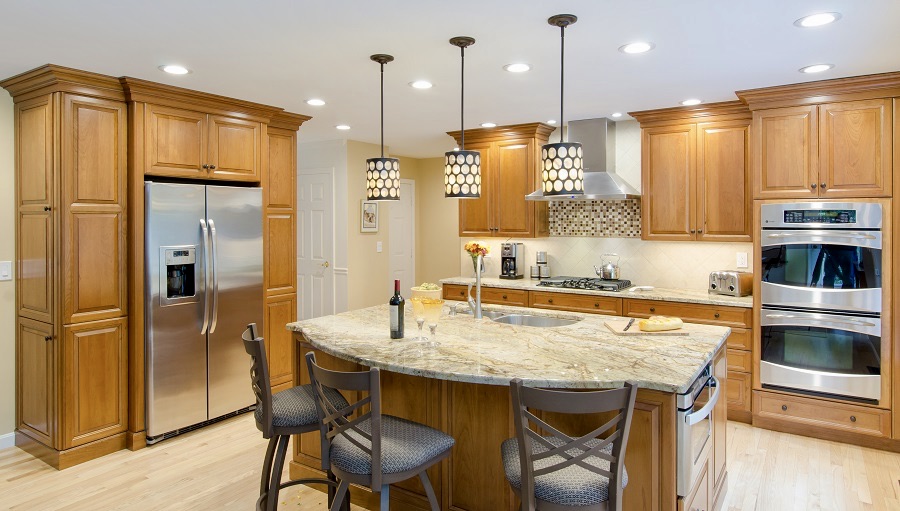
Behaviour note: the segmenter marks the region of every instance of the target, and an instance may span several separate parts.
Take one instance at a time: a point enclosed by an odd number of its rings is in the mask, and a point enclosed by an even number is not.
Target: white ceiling
[[[436,157],[455,146],[445,132],[459,129],[459,50],[448,43],[450,36],[472,35],[478,42],[466,50],[466,129],[486,121],[507,124],[555,119],[559,116],[559,29],[546,24],[547,17],[560,13],[574,13],[580,20],[566,31],[566,119],[594,118],[620,112],[675,106],[683,99],[697,97],[709,102],[733,99],[735,90],[814,80],[900,70],[900,0],[552,0],[345,0],[312,2],[299,0],[122,0],[115,2],[99,0],[2,0],[0,12],[0,77],[11,76],[49,62],[115,76],[132,76],[268,104],[314,117],[300,129],[301,141],[347,138],[379,143],[378,65],[368,59],[372,53],[389,53],[397,59],[385,68],[385,141],[395,156]],[[806,14],[838,10],[844,17],[833,25],[811,29],[796,28],[792,22]],[[653,41],[657,48],[644,55],[625,55],[616,49],[623,44],[641,39]],[[158,65],[180,62],[194,72],[180,77],[158,72]],[[802,75],[797,68],[824,61],[837,67],[819,75]],[[518,60],[532,64],[532,71],[522,74],[506,73],[501,66]],[[416,90],[407,85],[417,78],[436,83],[431,90]],[[314,108],[304,103],[307,98],[322,97],[328,105]],[[342,133],[333,128],[343,122],[353,129]]]

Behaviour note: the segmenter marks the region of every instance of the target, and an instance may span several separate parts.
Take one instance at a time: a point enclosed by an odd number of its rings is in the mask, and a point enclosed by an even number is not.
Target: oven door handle
[[[714,391],[708,402],[700,409],[692,413],[685,415],[685,421],[688,426],[692,426],[707,418],[711,415],[713,409],[716,405],[719,399],[721,386],[720,386],[718,378],[712,376]]]
[[[768,319],[800,319],[812,323],[819,322],[824,323],[841,324],[855,326],[875,327],[877,325],[873,323],[859,320],[847,319],[840,320],[823,318],[820,317],[814,318],[803,316],[799,316],[788,314],[768,314],[764,317]]]
[[[816,231],[806,230],[801,232],[791,233],[770,233],[765,236],[772,238],[802,237],[815,236],[826,236],[830,238],[840,238],[856,240],[873,240],[877,238],[870,234],[857,232],[839,233],[832,231]]]

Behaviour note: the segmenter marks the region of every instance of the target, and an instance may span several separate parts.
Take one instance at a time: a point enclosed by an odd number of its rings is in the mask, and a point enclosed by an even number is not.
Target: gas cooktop
[[[547,287],[578,289],[590,290],[619,291],[628,288],[632,286],[631,281],[627,280],[608,280],[597,278],[585,278],[565,276],[548,278],[544,279],[537,285]]]

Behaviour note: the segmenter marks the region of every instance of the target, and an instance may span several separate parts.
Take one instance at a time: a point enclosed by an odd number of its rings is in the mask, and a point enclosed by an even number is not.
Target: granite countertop
[[[655,300],[675,302],[752,308],[753,301],[752,296],[740,297],[734,297],[723,295],[710,294],[706,291],[658,288],[640,291],[627,289],[619,292],[557,288],[538,286],[539,280],[534,280],[527,278],[513,280],[496,278],[482,277],[482,287],[530,290],[615,297],[632,299]],[[439,280],[441,284],[448,284],[465,285],[476,282],[474,277],[454,277]]]
[[[417,328],[411,310],[407,306],[404,339],[390,339],[388,305],[372,307],[288,324],[287,329],[302,334],[304,340],[323,352],[364,365],[394,372],[453,381],[499,385],[507,385],[512,378],[522,378],[528,386],[559,388],[618,388],[627,380],[636,382],[640,387],[668,392],[685,392],[730,334],[730,328],[707,325],[685,324],[688,336],[664,336],[648,334],[633,336],[614,335],[604,325],[604,321],[621,317],[489,305],[486,309],[567,318],[582,318],[579,322],[567,326],[543,328],[502,324],[486,319],[476,320],[469,314],[448,315],[446,309],[437,327],[437,347],[415,340]],[[464,304],[447,301],[451,306],[466,309]]]

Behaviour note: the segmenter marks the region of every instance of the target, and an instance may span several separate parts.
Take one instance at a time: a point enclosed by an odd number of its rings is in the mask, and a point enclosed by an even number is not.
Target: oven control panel
[[[852,209],[807,209],[805,210],[785,210],[783,216],[784,224],[853,224],[857,223],[857,211]]]

